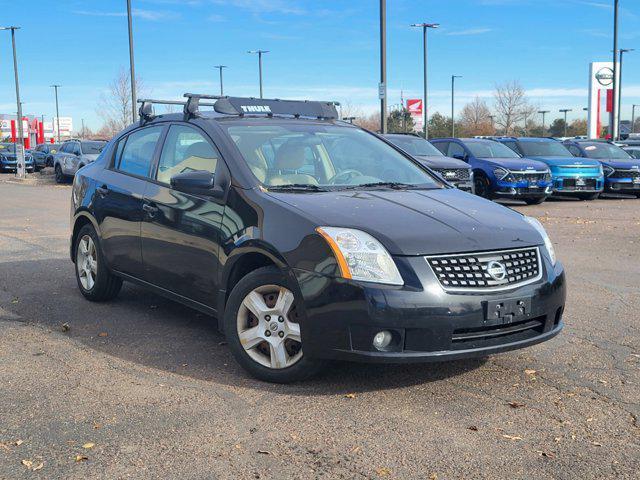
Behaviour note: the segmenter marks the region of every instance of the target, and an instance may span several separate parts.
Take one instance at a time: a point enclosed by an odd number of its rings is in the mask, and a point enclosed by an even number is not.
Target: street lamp
[[[621,108],[622,86],[622,78],[623,56],[624,53],[632,52],[636,49],[619,49],[619,72],[618,95],[617,113],[617,117],[618,133],[620,128],[621,112]]]
[[[613,41],[613,79],[612,83],[613,95],[612,110],[610,119],[611,131],[611,138],[614,140],[618,138],[617,112],[618,106],[616,100],[618,93],[618,70],[617,66],[618,40],[618,22],[619,0],[614,0],[614,10]]]
[[[458,75],[452,75],[451,78],[451,111],[452,127],[451,132],[452,132],[451,136],[455,138],[455,125],[454,108],[455,86],[455,79],[458,78],[462,78],[462,76]]]
[[[258,55],[259,67],[259,82],[260,98],[263,98],[263,90],[262,69],[262,55],[270,52],[266,50],[251,50],[253,51],[249,51],[246,53],[252,54],[256,54]]]
[[[137,119],[137,102],[134,57],[133,33],[132,26],[131,0],[127,0],[127,10],[128,24],[129,44],[130,66],[131,95],[132,121],[134,123]]]
[[[58,88],[62,86],[60,85],[56,84],[49,86],[54,89],[55,93],[56,113],[57,131],[57,135],[58,143],[60,143],[60,118],[59,113],[58,92]]]
[[[635,133],[635,109],[636,107],[640,107],[640,105],[636,104],[633,104],[632,107],[632,114],[631,129],[631,133]]]
[[[380,74],[379,93],[381,118],[380,125],[380,132],[384,135],[387,131],[387,96],[386,73],[386,0],[380,0],[379,5],[380,27]]]
[[[14,73],[16,95],[17,111],[17,121],[19,141],[22,147],[24,144],[22,114],[22,106],[20,98],[19,83],[18,69],[16,48],[15,39],[15,30],[21,29],[15,26],[10,26],[8,27],[0,27],[0,30],[11,30],[11,35],[13,55]],[[24,150],[20,148],[20,153],[16,147],[17,169],[17,175],[20,179],[25,177],[25,167]]]
[[[427,32],[429,28],[435,29],[439,27],[439,24],[421,23],[416,24],[412,24],[411,27],[421,27],[423,31],[423,105],[423,132],[425,139],[428,139],[428,117],[427,106],[428,102],[427,97],[428,86],[427,81]]]
[[[217,65],[213,67],[219,69],[220,89],[220,95],[222,96],[224,95],[223,84],[223,69],[228,67],[224,65]]]
[[[564,137],[567,137],[567,113],[572,111],[572,109],[560,109],[559,112],[564,113]]]
[[[547,113],[551,113],[550,112],[549,110],[541,110],[536,113],[538,113],[542,115],[542,126],[543,134],[544,134],[546,130],[546,126],[545,119]]]

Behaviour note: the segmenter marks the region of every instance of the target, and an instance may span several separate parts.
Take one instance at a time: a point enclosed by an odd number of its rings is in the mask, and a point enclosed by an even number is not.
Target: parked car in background
[[[563,142],[568,149],[571,153],[577,157],[589,158],[599,161],[602,165],[605,178],[605,192],[632,194],[640,197],[640,161],[618,146],[610,142],[603,140],[575,140]]]
[[[602,167],[598,161],[585,158],[577,159],[560,141],[550,138],[526,137],[500,137],[495,139],[524,157],[543,162],[549,166],[553,181],[553,194],[566,195],[586,200],[591,200],[597,198],[604,188],[604,177]]]
[[[6,173],[11,172],[15,173],[17,170],[17,161],[14,143],[0,143],[0,172]],[[25,152],[25,170],[28,172],[34,172],[35,166],[32,156],[27,149]]]
[[[423,165],[438,173],[447,182],[464,191],[473,192],[473,176],[471,167],[464,161],[446,156],[426,139],[414,134],[387,134],[382,136],[396,146],[414,157]]]
[[[117,134],[97,160],[76,173],[72,190],[70,251],[80,292],[89,301],[105,301],[116,297],[125,279],[215,317],[219,328],[225,332],[228,348],[242,367],[261,380],[284,383],[303,379],[325,367],[328,359],[383,363],[439,361],[482,356],[536,344],[552,338],[562,330],[566,283],[564,270],[540,221],[448,186],[410,156],[369,131],[339,121],[334,103],[223,97],[215,102],[213,111],[199,111],[197,96],[190,96],[183,113],[153,116],[150,100],[142,104],[140,121]]]
[[[32,155],[34,159],[35,165],[37,170],[47,167],[53,167],[53,162],[54,156],[60,148],[60,144],[49,144],[46,143],[37,145],[35,149],[32,150]]]
[[[94,161],[98,156],[106,144],[106,141],[84,140],[70,140],[65,142],[61,145],[60,149],[54,156],[53,163],[54,161],[55,178],[57,183],[64,183],[74,176],[77,171],[84,166]]]
[[[622,147],[622,149],[628,153],[631,157],[638,159],[640,159],[640,146],[627,146],[627,145]]]
[[[510,149],[499,143],[490,139],[468,138],[444,138],[431,140],[432,144],[445,155],[464,161],[470,165],[473,170],[474,188],[476,194],[486,198],[510,198],[524,201],[528,204],[538,204],[543,202],[551,192],[551,175],[549,169],[544,163],[532,160],[524,159]]]

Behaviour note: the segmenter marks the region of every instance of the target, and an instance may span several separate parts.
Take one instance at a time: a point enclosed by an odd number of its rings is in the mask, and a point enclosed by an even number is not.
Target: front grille
[[[574,190],[578,191],[583,190],[595,190],[597,185],[596,182],[598,181],[594,178],[582,179],[585,185],[577,185],[577,178],[564,178],[562,181],[562,186],[563,190]]]
[[[512,173],[511,175],[514,179],[515,182],[536,182],[548,180],[547,174],[543,173]]]
[[[614,172],[609,175],[608,178],[630,178],[634,179],[636,178],[640,178],[640,171],[638,170],[615,169]]]
[[[531,319],[528,319],[508,324],[493,325],[471,328],[454,329],[452,336],[452,350],[479,348],[499,345],[513,342],[526,340],[540,335],[544,332],[546,320],[545,315]]]
[[[466,168],[462,168],[458,169],[435,169],[445,180],[450,181],[466,181],[470,180],[470,170]]]
[[[473,290],[483,291],[495,289],[505,289],[532,282],[540,278],[542,273],[539,250],[537,247],[520,249],[452,255],[432,256],[425,257],[438,279],[442,287],[446,290],[474,291]],[[500,266],[504,267],[504,278],[500,271]]]

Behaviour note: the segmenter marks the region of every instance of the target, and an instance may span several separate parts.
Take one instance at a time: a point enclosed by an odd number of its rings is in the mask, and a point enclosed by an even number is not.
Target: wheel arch
[[[70,241],[70,250],[71,260],[75,263],[76,254],[75,250],[75,246],[78,234],[81,228],[82,228],[86,225],[92,225],[99,236],[100,234],[100,230],[97,222],[93,216],[86,210],[83,210],[76,213],[74,217],[72,233]]]

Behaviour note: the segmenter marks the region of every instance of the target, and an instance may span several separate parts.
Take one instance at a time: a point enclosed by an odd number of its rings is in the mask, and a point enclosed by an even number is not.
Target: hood
[[[548,170],[548,166],[541,162],[525,158],[483,158],[481,159],[492,164],[496,167],[502,167],[511,170],[532,170],[543,171]]]
[[[430,168],[437,169],[467,169],[471,167],[465,162],[461,160],[450,157],[443,156],[437,155],[432,156],[418,155],[413,156],[422,164]]]
[[[588,167],[599,166],[599,162],[595,160],[587,158],[581,157],[555,157],[533,156],[528,157],[545,163],[550,166],[557,167],[567,165],[572,165]]]
[[[640,160],[631,158],[629,159],[600,159],[600,161],[603,165],[611,167],[617,169],[626,169],[624,170],[639,168],[640,170]]]
[[[308,218],[313,217],[319,226],[333,226],[355,228],[365,231],[381,241],[392,255],[425,255],[482,251],[525,247],[542,244],[543,240],[538,232],[524,220],[522,215],[508,208],[457,189],[450,188],[431,190],[377,190],[307,193],[281,193],[269,192],[268,195],[294,208]]]

